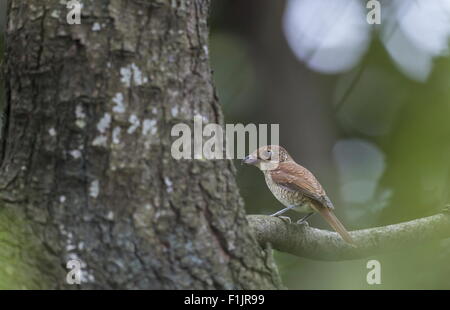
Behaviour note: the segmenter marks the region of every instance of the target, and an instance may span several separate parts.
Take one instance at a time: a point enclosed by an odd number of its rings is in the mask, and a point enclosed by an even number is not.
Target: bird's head
[[[256,166],[261,170],[273,170],[277,168],[280,163],[288,161],[292,161],[292,159],[285,149],[283,147],[275,145],[270,145],[261,147],[243,159],[243,163]]]

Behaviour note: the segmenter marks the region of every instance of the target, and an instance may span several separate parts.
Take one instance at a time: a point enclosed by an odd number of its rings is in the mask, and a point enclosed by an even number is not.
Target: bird
[[[346,229],[333,212],[334,206],[321,185],[312,173],[307,169],[294,161],[294,160],[283,147],[276,145],[267,145],[259,148],[243,159],[243,163],[255,166],[261,170],[264,174],[265,180],[268,187],[277,200],[286,207],[270,216],[279,216],[287,211],[292,209],[300,213],[305,213],[307,214],[296,223],[300,224],[305,223],[306,219],[318,212],[336,232],[348,243],[355,244],[352,238]]]

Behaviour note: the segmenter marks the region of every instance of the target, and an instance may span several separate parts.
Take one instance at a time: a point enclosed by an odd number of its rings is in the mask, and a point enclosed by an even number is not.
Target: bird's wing
[[[335,231],[339,233],[344,240],[349,243],[355,244],[352,238],[341,222],[337,218],[331,209],[334,209],[333,205],[320,184],[310,171],[294,162],[284,162],[279,164],[278,168],[270,172],[273,181],[284,188],[293,191],[300,192],[313,200],[312,208],[319,212]]]
[[[271,171],[270,173],[273,181],[286,189],[294,191],[299,191],[306,196],[318,202],[323,205],[332,209],[334,208],[330,200],[327,196],[321,185],[310,171],[294,162],[289,161],[280,163],[277,169]]]
[[[290,190],[296,191],[300,191],[304,194],[311,198],[316,199],[320,197],[326,195],[322,187],[312,173],[305,168],[299,165],[294,162],[283,162],[279,164],[277,169],[271,171],[271,176],[273,181],[279,185],[284,187]]]

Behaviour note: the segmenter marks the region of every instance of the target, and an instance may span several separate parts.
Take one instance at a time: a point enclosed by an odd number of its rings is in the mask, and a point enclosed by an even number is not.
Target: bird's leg
[[[291,223],[291,219],[289,217],[285,216],[279,216],[282,214],[291,209],[295,208],[295,206],[289,206],[269,216],[275,216],[279,218],[289,224]]]
[[[269,216],[278,216],[282,214],[291,209],[295,208],[295,206],[289,206]]]
[[[302,224],[306,223],[306,219],[313,215],[314,213],[315,212],[310,212],[312,213],[309,213],[305,216],[296,222],[298,224]]]

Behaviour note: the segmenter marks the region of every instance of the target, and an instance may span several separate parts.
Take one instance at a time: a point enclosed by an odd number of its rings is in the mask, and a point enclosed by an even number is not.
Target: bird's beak
[[[245,157],[242,162],[242,163],[250,165],[255,165],[259,161],[258,159],[253,157],[254,156],[248,155],[250,156]]]

